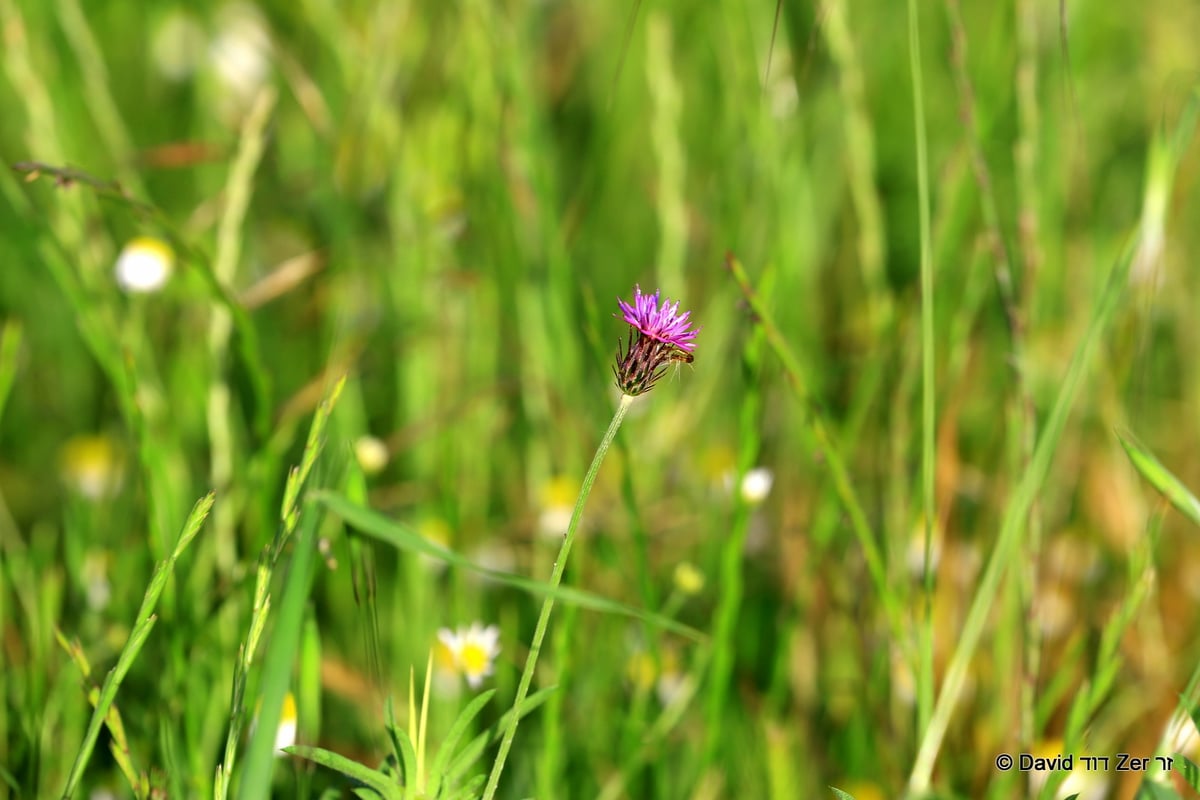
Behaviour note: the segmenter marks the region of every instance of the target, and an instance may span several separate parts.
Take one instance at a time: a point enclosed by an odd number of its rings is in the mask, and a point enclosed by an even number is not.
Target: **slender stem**
[[[908,7],[910,69],[912,84],[915,144],[918,178],[921,303],[922,405],[921,497],[924,520],[923,605],[919,637],[917,673],[917,729],[925,730],[933,711],[935,688],[934,667],[933,598],[935,586],[935,574],[932,564],[933,535],[937,512],[935,493],[936,452],[935,448],[936,404],[934,267],[932,259],[928,162],[918,10],[915,0],[909,0]]]
[[[548,626],[550,615],[554,605],[555,593],[561,583],[569,553],[577,534],[584,507],[602,462],[633,400],[631,395],[623,395],[610,424],[598,447],[585,477],[549,581],[549,591],[546,596],[537,622],[533,638],[513,704],[513,713],[504,734],[483,795],[484,800],[492,800],[497,790],[499,780],[521,716],[520,710],[527,697],[540,651]]]

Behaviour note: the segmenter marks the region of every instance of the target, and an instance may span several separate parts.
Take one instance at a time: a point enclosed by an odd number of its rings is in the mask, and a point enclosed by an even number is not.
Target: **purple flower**
[[[669,363],[679,361],[690,363],[694,360],[694,341],[699,329],[690,329],[690,311],[678,312],[679,304],[666,299],[659,305],[659,292],[644,296],[636,285],[633,305],[617,299],[625,320],[631,327],[627,347],[618,349],[614,373],[618,387],[627,395],[635,396],[651,389],[664,372]]]
[[[643,334],[659,341],[689,352],[693,351],[695,344],[690,341],[696,337],[698,330],[688,330],[690,310],[678,315],[678,301],[672,306],[668,297],[659,308],[658,301],[660,293],[656,291],[652,296],[642,294],[639,286],[635,285],[635,296],[633,306],[618,298],[619,305],[624,314],[625,321]]]

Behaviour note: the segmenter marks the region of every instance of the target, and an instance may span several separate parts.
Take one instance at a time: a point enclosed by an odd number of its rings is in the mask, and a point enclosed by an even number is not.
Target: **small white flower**
[[[743,476],[738,487],[742,500],[749,505],[757,505],[763,502],[769,495],[773,485],[774,477],[773,473],[769,468],[757,467],[747,471]],[[721,476],[721,482],[727,492],[732,493],[736,476],[736,470],[731,466]]]
[[[280,716],[274,740],[274,756],[281,757],[288,755],[282,749],[296,744],[297,730],[297,707],[293,693],[289,690],[284,697],[280,712]],[[259,722],[259,713],[261,709],[261,697],[260,699],[249,729],[252,736]]]
[[[209,48],[209,55],[223,87],[240,100],[246,100],[253,96],[266,80],[271,68],[271,40],[269,31],[259,11],[250,3],[236,2],[225,6],[218,12],[217,19],[218,32]]]
[[[744,501],[752,506],[758,504],[766,499],[772,489],[774,478],[773,473],[770,469],[763,467],[758,467],[748,471],[743,477],[741,483],[741,494]]]
[[[909,538],[906,549],[905,559],[911,578],[918,580],[922,579],[925,573],[926,561],[926,538],[923,520],[915,525]],[[935,527],[931,534],[928,551],[930,572],[937,572],[940,564],[942,553],[942,547],[940,531]]]
[[[388,463],[390,456],[387,444],[375,436],[365,435],[358,438],[354,444],[355,457],[363,471],[368,475],[378,474]]]
[[[297,728],[297,706],[293,695],[289,690],[284,697],[278,728],[277,727],[274,745],[276,757],[288,755],[282,749],[296,744]]]
[[[676,670],[669,671],[665,670],[656,683],[656,694],[663,707],[671,705],[693,691],[693,681],[689,676]]]
[[[500,652],[499,641],[500,629],[495,625],[485,626],[478,622],[474,622],[465,630],[460,627],[456,632],[444,627],[438,631],[437,636],[450,658],[454,669],[463,674],[472,690],[481,687],[484,678],[492,674],[495,659]]]
[[[111,599],[112,592],[108,574],[111,560],[107,551],[95,549],[88,552],[85,557],[82,569],[82,576],[85,588],[87,606],[94,611],[101,611],[107,607]]]
[[[170,247],[163,241],[150,237],[137,237],[127,243],[117,258],[114,269],[116,279],[121,288],[130,293],[150,293],[158,291],[165,285],[173,268],[174,256]]]

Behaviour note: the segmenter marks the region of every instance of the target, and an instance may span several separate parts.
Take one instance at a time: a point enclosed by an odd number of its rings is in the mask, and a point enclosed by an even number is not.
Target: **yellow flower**
[[[626,664],[626,677],[631,687],[639,691],[647,691],[653,688],[660,702],[665,706],[669,705],[683,693],[691,689],[691,678],[681,668],[678,653],[672,648],[664,648],[660,653],[660,663],[657,667],[651,653],[640,644],[635,645]]]
[[[114,495],[122,483],[121,460],[116,443],[109,437],[102,435],[84,435],[70,438],[60,449],[60,473],[64,481],[69,487],[90,500],[98,500]]]
[[[632,653],[626,665],[626,676],[631,685],[640,690],[647,690],[655,684],[656,672],[654,662],[650,653],[645,650],[639,649]]]
[[[558,538],[565,534],[569,524],[580,487],[579,482],[566,476],[556,476],[545,481],[541,487],[540,498],[541,509],[538,522],[538,529],[544,535],[550,538]]]
[[[498,641],[500,632],[497,626],[484,626],[478,622],[473,622],[467,629],[460,628],[455,631],[445,628],[438,630],[437,637],[440,644],[436,655],[440,666],[445,666],[448,661],[453,670],[462,674],[471,688],[476,690],[482,683],[484,678],[492,674],[495,659],[501,651]]]
[[[685,595],[693,596],[697,594],[703,589],[705,582],[705,576],[695,565],[687,561],[677,563],[674,571],[673,580],[677,589]]]

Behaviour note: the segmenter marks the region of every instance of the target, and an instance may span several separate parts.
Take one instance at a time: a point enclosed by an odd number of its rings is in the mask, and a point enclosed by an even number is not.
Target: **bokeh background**
[[[476,691],[446,664],[436,631],[477,622],[498,627],[501,652],[483,686],[498,690],[470,728],[482,732],[510,706],[538,611],[539,595],[419,551],[429,540],[487,568],[545,581],[591,455],[615,406],[610,364],[624,332],[615,299],[660,289],[702,325],[694,364],[675,367],[631,412],[593,490],[566,583],[627,611],[559,602],[533,688],[557,687],[519,728],[500,797],[786,798],[831,796],[830,784],[863,799],[902,797],[930,740],[934,701],[950,702],[924,791],[939,797],[1134,797],[1143,773],[997,771],[996,754],[1198,753],[1186,712],[1200,656],[1197,530],[1137,473],[1117,435],[1156,456],[1183,486],[1200,486],[1200,351],[1195,123],[1200,7],[1191,2],[942,2],[713,0],[204,3],[0,0],[0,558],[0,797],[59,796],[78,762],[78,796],[137,796],[208,797],[230,741],[240,766],[257,705],[270,687],[290,691],[300,739],[377,767],[387,754],[385,699],[406,727],[410,671],[420,689],[431,652],[430,751]],[[123,734],[104,726],[88,759],[79,759],[95,687],[125,650],[156,563],[170,556],[193,503],[213,489],[216,505],[161,589],[156,621],[114,700]],[[306,487],[383,514],[391,536],[349,525],[318,499],[301,507],[300,533],[280,522],[288,471],[303,461],[310,422],[340,375],[347,375]],[[269,614],[248,669],[240,668],[261,568],[277,608],[302,547],[320,550],[294,616]],[[271,780],[235,795],[318,796],[346,781],[295,757],[278,757]],[[1178,773],[1157,778],[1154,797],[1195,796]],[[943,699],[956,652],[967,668],[955,703]]]

